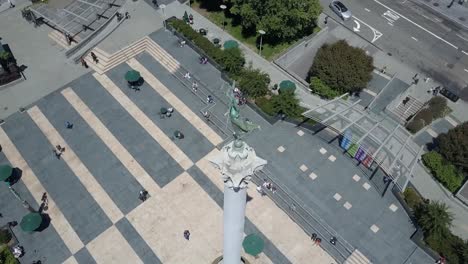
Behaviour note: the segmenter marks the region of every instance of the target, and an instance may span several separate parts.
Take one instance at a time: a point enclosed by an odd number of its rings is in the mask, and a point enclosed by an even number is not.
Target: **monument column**
[[[223,218],[224,228],[224,235],[223,242],[224,244],[222,264],[237,264],[241,263],[241,250],[244,230],[246,199],[247,198],[246,191],[247,185],[255,171],[262,169],[267,162],[257,156],[254,150],[243,141],[239,139],[236,139],[223,147],[218,155],[211,158],[210,161],[214,166],[220,170],[222,178],[224,182],[224,214]]]

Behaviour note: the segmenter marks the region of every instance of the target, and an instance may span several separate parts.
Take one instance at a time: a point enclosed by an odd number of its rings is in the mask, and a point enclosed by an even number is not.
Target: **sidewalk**
[[[451,194],[446,194],[442,188],[433,180],[431,175],[427,172],[418,164],[414,171],[414,175],[412,182],[415,186],[427,199],[442,201],[447,204],[455,215],[452,231],[456,234],[466,239],[468,238],[468,209],[463,207]],[[429,100],[427,90],[431,88],[439,85],[430,79],[425,83],[424,78],[428,76],[422,76],[417,71],[408,66],[401,63],[394,58],[379,50],[373,55],[375,68],[380,68],[387,67],[387,74],[393,75],[406,82],[411,83],[415,73],[419,74],[420,82],[416,85],[411,86],[404,95],[410,94],[424,101]],[[165,10],[166,17],[174,17],[181,18],[184,12],[191,13],[194,18],[194,29],[203,28],[207,30],[209,39],[220,38],[222,42],[234,38],[203,16],[192,9],[188,6],[175,1],[167,6]],[[275,65],[266,60],[250,49],[238,41],[241,49],[244,53],[248,63],[252,63],[253,67],[258,68],[270,75],[272,83],[278,83],[283,80],[290,79],[294,81],[288,74],[284,72]],[[302,104],[308,107],[313,107],[325,102],[325,101],[310,93],[305,86],[295,81],[297,86],[301,88],[296,90]],[[457,117],[461,117],[465,110],[468,106],[463,102],[459,101],[455,106],[451,104],[450,105],[454,111],[452,114]],[[467,117],[463,118],[458,118],[464,121]],[[327,26],[322,24],[321,29]],[[319,18],[319,23],[324,20]]]
[[[458,0],[453,1],[451,0],[411,0],[411,1],[425,6],[442,15],[453,22],[467,29],[468,29],[468,4],[466,1],[464,4],[460,5]],[[452,6],[449,9],[450,2],[453,2]]]

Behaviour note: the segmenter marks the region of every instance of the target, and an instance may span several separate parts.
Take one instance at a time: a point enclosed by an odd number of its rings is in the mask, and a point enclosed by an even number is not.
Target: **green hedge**
[[[0,251],[0,263],[3,264],[15,264],[19,263],[17,261],[11,252],[8,247],[7,247]]]
[[[312,77],[310,80],[310,88],[314,94],[316,94],[320,96],[321,97],[328,99],[332,99],[340,95],[339,91],[334,90],[329,87],[324,83],[317,77]]]
[[[414,211],[417,207],[418,206],[423,202],[423,198],[412,188],[411,187],[407,187],[403,193],[405,202],[407,203],[410,208]]]
[[[243,68],[245,63],[245,59],[240,49],[238,48],[233,48],[226,50],[222,50],[214,45],[211,41],[196,31],[189,25],[182,20],[176,18],[172,18],[168,20],[168,24],[172,26],[175,30],[183,35],[206,53],[209,57],[215,61],[225,70],[229,73],[231,77],[238,76],[241,72]]]
[[[442,155],[434,151],[429,151],[431,152],[426,153],[421,157],[426,167],[428,167],[435,178],[439,181],[449,190],[453,193],[457,191],[461,186],[463,182],[464,176],[454,165],[450,164],[444,159]]]
[[[260,97],[255,99],[255,104],[264,112],[268,115],[270,116],[274,116],[277,114],[274,109],[271,100],[265,97]]]
[[[4,229],[0,229],[0,245],[8,243],[11,239],[12,238],[12,234],[8,231],[10,230]]]

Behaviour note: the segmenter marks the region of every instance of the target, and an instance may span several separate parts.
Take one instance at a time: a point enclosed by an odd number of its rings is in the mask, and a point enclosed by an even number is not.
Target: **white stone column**
[[[243,141],[236,139],[222,148],[220,154],[210,159],[211,163],[220,170],[224,186],[224,232],[223,264],[241,264],[241,259],[242,243],[244,232],[245,214],[246,200],[247,196],[246,191],[247,185],[255,171],[262,169],[262,168],[268,162],[256,156],[254,149],[250,147]]]

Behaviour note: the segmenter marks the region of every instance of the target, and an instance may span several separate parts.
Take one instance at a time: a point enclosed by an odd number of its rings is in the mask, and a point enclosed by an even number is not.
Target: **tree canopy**
[[[441,134],[436,138],[436,142],[439,149],[439,153],[443,155],[448,161],[457,166],[463,167],[465,171],[468,170],[468,121],[450,130],[447,133]]]
[[[311,34],[316,26],[316,21],[322,10],[319,0],[230,0],[231,6],[230,13],[240,18],[239,20],[244,32],[256,32],[260,29],[266,31],[265,39],[284,41],[299,38],[306,35]]]
[[[254,69],[250,66],[249,68],[245,68],[242,72],[241,76],[239,78],[239,85],[242,92],[246,95],[253,98],[257,98],[266,95],[268,92],[268,86],[270,82],[270,78],[268,74],[263,72],[258,69]]]
[[[365,53],[366,52],[362,49],[350,46],[345,40],[341,40],[333,44],[324,44],[317,52],[309,72],[309,78],[313,77],[317,77],[329,87],[341,93],[350,92],[358,92],[365,88],[372,77],[373,65],[373,58]]]
[[[275,112],[276,113],[282,113],[290,117],[296,117],[300,115],[302,110],[302,109],[299,104],[299,100],[292,91],[288,91],[281,93],[278,95],[274,95],[271,99],[272,105]]]

